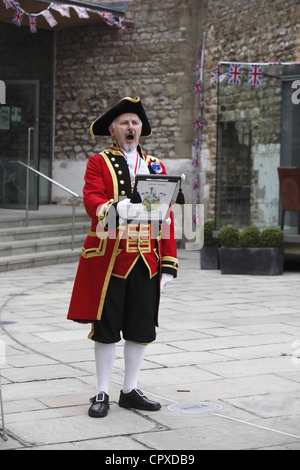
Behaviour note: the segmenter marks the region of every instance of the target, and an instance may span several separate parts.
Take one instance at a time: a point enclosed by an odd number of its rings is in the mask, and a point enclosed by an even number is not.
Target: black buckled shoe
[[[160,403],[152,401],[147,398],[142,391],[136,388],[131,391],[131,392],[126,394],[121,390],[120,394],[119,403],[119,407],[129,408],[133,408],[141,410],[151,411],[155,411],[160,409],[161,407]]]
[[[89,400],[92,404],[90,408],[89,407],[88,415],[91,417],[99,418],[104,417],[108,414],[109,406],[109,396],[104,392],[100,392],[94,397]]]

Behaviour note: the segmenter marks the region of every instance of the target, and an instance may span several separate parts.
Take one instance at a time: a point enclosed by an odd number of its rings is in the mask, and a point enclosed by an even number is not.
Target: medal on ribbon
[[[154,163],[151,163],[151,167],[154,172],[158,174],[162,172],[163,171],[161,166],[156,162],[152,162]]]

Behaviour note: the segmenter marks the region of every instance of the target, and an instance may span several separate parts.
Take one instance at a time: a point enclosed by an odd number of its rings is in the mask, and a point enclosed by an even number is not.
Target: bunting
[[[36,16],[34,15],[29,15],[29,22],[30,30],[32,33],[36,33],[37,31],[37,27]]]
[[[54,2],[50,3],[48,8],[38,13],[30,13],[21,8],[18,0],[2,0],[6,8],[7,9],[11,8],[15,10],[14,15],[11,22],[20,28],[25,14],[28,18],[30,30],[33,34],[37,32],[37,21],[38,17],[44,17],[50,26],[53,27],[57,25],[57,21],[52,14],[50,10],[53,10],[60,13],[62,17],[70,18],[70,9],[74,8],[79,18],[85,19],[89,18],[89,13],[98,14],[107,25],[114,26],[126,32],[126,26],[123,24],[124,18],[119,17],[117,21],[111,12],[102,11],[66,4],[58,4]]]
[[[12,20],[12,23],[16,25],[18,27],[20,27],[22,22],[24,12],[19,8],[18,7],[15,11],[14,16]]]
[[[71,8],[67,5],[61,4],[51,3],[50,7],[61,14],[61,16],[70,18],[70,13],[69,8]]]
[[[223,62],[219,64],[219,68],[211,73],[211,82],[214,83],[218,81],[220,83],[226,79],[228,79],[227,84],[234,84],[238,85],[242,83],[242,76],[243,66],[247,66],[248,74],[248,85],[253,86],[258,86],[262,84],[262,80],[264,76],[262,69],[263,66],[278,66],[283,65],[287,66],[296,65],[300,65],[300,62],[277,62],[255,63],[235,63]],[[280,79],[279,74],[277,69],[276,73],[274,89],[277,89]],[[221,73],[225,65],[229,66],[229,70],[225,73]]]
[[[262,73],[262,69],[261,65],[250,65],[248,77],[248,84],[251,85],[260,85],[261,83]]]
[[[203,39],[201,44],[197,51],[197,56],[201,58],[196,65],[193,71],[193,75],[199,77],[193,89],[193,94],[199,96],[198,104],[199,108],[198,114],[193,123],[193,127],[197,134],[193,142],[193,156],[192,165],[197,171],[193,184],[193,190],[196,192],[195,197],[195,209],[192,216],[193,222],[196,226],[200,226],[200,220],[199,216],[198,209],[200,202],[200,163],[201,141],[201,136],[203,128],[203,110],[204,106],[203,97],[203,68],[204,60],[205,38],[205,33],[203,33]]]
[[[77,14],[79,18],[89,18],[89,16],[85,8],[76,6],[73,6],[73,7]]]
[[[242,68],[240,64],[231,64],[229,69],[228,80],[228,84],[240,84],[241,82],[241,80]]]
[[[42,12],[41,13],[47,21],[50,26],[53,27],[57,24],[57,22],[50,11],[49,10],[45,10]]]

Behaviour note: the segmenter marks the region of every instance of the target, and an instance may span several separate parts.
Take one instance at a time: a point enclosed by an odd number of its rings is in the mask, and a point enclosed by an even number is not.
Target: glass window
[[[300,105],[295,104],[296,100],[292,101],[292,94],[296,97],[297,90],[291,86],[300,74],[300,67],[283,65],[263,65],[254,69],[253,64],[240,64],[239,70],[225,63],[221,68],[218,89],[217,175],[216,194],[216,225],[218,229],[223,223],[236,225],[240,228],[253,225],[263,228],[269,226],[278,226],[280,222],[280,196],[277,166],[300,166],[300,137],[299,130]],[[293,215],[286,219],[286,224],[298,225]]]

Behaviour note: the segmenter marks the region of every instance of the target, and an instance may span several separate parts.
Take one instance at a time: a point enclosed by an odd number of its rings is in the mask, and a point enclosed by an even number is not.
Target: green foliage
[[[240,233],[236,226],[232,225],[225,225],[219,230],[218,234],[219,244],[223,247],[266,247],[264,248],[282,247],[284,243],[284,233],[280,228],[276,227],[269,227],[265,229],[260,232],[259,228],[254,226],[250,226],[244,229]]]
[[[220,242],[220,245],[224,247],[234,247],[238,246],[239,242],[239,232],[237,227],[233,225],[225,225],[220,229],[218,233],[218,237]]]
[[[249,226],[240,232],[239,237],[239,245],[242,247],[257,247],[259,244],[260,235],[260,231],[258,227],[253,226]]]
[[[271,227],[264,229],[260,234],[259,242],[259,246],[264,247],[282,247],[284,243],[284,234],[282,230],[280,228],[276,227]]]
[[[213,232],[215,228],[215,222],[212,220],[204,223],[204,244],[207,245],[217,245],[219,242],[218,238],[213,238]]]

